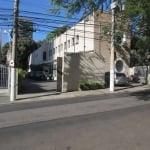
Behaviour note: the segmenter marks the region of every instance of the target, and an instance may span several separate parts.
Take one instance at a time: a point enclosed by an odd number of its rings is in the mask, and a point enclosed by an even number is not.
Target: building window
[[[63,44],[61,44],[61,48],[60,46],[61,51],[63,51]]]
[[[55,53],[57,53],[57,46],[55,49]]]
[[[68,43],[64,42],[64,50],[68,49],[67,48],[67,44]]]
[[[53,48],[53,54],[55,54],[55,48]]]
[[[61,48],[59,44],[58,48],[58,52],[60,52]]]
[[[68,48],[70,48],[70,40],[68,40]]]
[[[75,42],[74,36],[72,39],[72,46],[74,46]]]
[[[79,35],[76,35],[76,44],[79,44]]]
[[[43,61],[46,61],[46,51],[44,51],[43,54]]]
[[[49,51],[49,57],[51,57],[51,48]]]

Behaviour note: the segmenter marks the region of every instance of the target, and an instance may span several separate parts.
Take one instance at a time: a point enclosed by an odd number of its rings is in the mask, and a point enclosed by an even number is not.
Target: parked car
[[[115,76],[115,85],[128,85],[128,81],[127,76],[123,73],[116,73]]]
[[[118,86],[122,86],[121,85],[123,86],[128,85],[128,80],[125,74],[123,73],[115,73],[114,78],[114,84]],[[106,85],[109,85],[110,83],[110,72],[106,72],[105,75],[105,81]]]
[[[137,83],[141,80],[140,79],[137,75],[130,75],[128,78],[128,82]]]
[[[46,75],[44,71],[35,71],[35,75],[34,79],[37,80],[46,80],[47,79]]]
[[[43,71],[30,71],[32,72],[28,72],[26,75],[26,79],[27,78],[35,80],[53,80],[52,76],[53,75]]]
[[[31,79],[33,79],[35,76],[35,71],[30,71],[32,72],[28,72],[26,75],[26,78]]]

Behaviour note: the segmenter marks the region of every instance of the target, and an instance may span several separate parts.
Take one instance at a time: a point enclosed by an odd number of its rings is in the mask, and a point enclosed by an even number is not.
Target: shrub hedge
[[[105,88],[105,86],[104,82],[100,82],[94,81],[91,82],[87,81],[80,81],[79,84],[79,88],[82,90],[92,90],[101,89]]]

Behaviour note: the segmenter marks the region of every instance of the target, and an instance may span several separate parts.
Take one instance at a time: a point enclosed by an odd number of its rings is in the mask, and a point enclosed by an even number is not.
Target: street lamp
[[[0,28],[0,57],[2,57],[2,30]]]
[[[12,57],[11,58],[12,53],[12,49],[11,42],[12,41],[10,33],[11,33],[11,29],[7,30],[4,30],[4,34],[5,32],[8,36],[9,42],[9,49],[7,53],[7,63],[9,67],[8,68],[8,87],[9,93],[11,93],[10,88],[11,78],[11,74],[10,76],[11,72],[11,69],[9,65],[10,63],[10,61]]]
[[[11,59],[11,55],[12,51],[11,46],[11,41],[12,41],[10,33],[11,33],[11,29],[7,30],[4,30],[4,34],[5,32],[8,36],[9,42],[9,49],[7,53],[7,63],[8,61],[8,64]]]

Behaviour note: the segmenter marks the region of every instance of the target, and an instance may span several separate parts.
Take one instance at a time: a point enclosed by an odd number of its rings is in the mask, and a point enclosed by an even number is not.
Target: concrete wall
[[[63,82],[63,65],[62,67],[63,63],[63,58],[62,57],[58,57],[57,60],[57,65],[58,63],[57,68],[57,91],[62,92],[63,92],[63,86],[62,88]]]
[[[106,72],[110,70],[110,53],[111,35],[110,37],[111,29],[111,13],[105,12],[97,11],[93,13],[94,21],[94,41],[94,48],[97,54],[101,55],[104,59],[105,63],[105,69],[104,71]],[[121,58],[125,63],[125,74],[126,72],[127,74],[130,63],[130,40],[131,42],[129,34],[126,43],[126,45],[122,46],[119,44],[115,44],[115,48],[116,58],[114,59]],[[124,25],[128,27],[128,24]],[[117,18],[116,19],[117,21]]]
[[[84,53],[85,52],[81,53],[65,53],[64,60],[64,69],[62,74],[63,78],[63,86],[62,92],[71,91],[73,91],[78,90],[78,86],[80,81],[103,81],[104,79],[104,63],[100,56],[93,52],[88,52]]]

